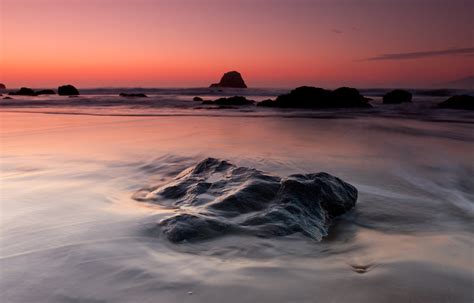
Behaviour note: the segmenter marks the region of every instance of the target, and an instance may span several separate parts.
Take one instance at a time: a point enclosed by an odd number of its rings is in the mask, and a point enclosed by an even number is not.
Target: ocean
[[[251,106],[221,108],[192,100],[194,96],[210,99],[241,94],[258,102],[285,93],[285,89],[218,90],[205,88],[173,89],[81,89],[81,95],[74,98],[58,96],[14,97],[10,100],[0,99],[0,146],[1,150],[0,209],[0,293],[3,302],[395,302],[472,302],[474,298],[473,284],[474,150],[474,114],[466,110],[436,109],[436,104],[446,99],[448,94],[467,91],[415,90],[413,103],[382,105],[383,89],[368,89],[360,91],[372,100],[373,108],[311,110],[266,108]],[[243,190],[246,203],[258,204],[263,190],[260,173],[277,182],[295,174],[304,175],[325,172],[354,186],[358,192],[355,207],[318,228],[322,238],[308,236],[303,231],[281,234],[224,232],[213,230],[215,237],[174,242],[165,236],[160,221],[182,213],[200,216],[207,210],[201,203],[214,203],[218,192],[209,192],[196,204],[173,204],[175,197],[186,200],[189,196],[174,193],[165,199],[161,193],[172,185],[181,190],[179,181],[209,158],[231,164],[244,180],[230,178],[227,172],[206,176],[206,183],[220,184],[222,191],[234,197]],[[119,92],[148,94],[148,98],[125,98],[117,96]],[[234,220],[233,214],[219,213],[211,215],[225,223]],[[185,186],[197,186],[194,181],[200,175],[185,179]],[[143,194],[155,194],[152,199],[138,199]],[[204,233],[208,230],[195,225],[193,231]],[[271,222],[281,227],[281,221]]]

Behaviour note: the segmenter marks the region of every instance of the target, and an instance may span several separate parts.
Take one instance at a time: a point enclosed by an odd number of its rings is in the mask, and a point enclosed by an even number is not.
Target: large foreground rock
[[[211,157],[196,165],[185,170],[169,183],[150,189],[145,189],[136,193],[134,198],[140,201],[154,202],[167,207],[178,207],[178,212],[174,215],[164,219],[151,229],[151,233],[159,232],[172,242],[194,241],[232,234],[239,234],[266,237],[283,236],[298,233],[320,241],[328,232],[328,228],[334,218],[345,213],[355,206],[358,194],[356,188],[338,178],[326,173],[301,174],[291,175],[285,178],[267,174],[255,169],[237,166]]]
[[[267,100],[258,104],[258,106],[288,108],[352,108],[356,107],[367,108],[373,107],[367,102],[367,99],[360,94],[358,90],[354,88],[344,87],[339,88],[333,91],[315,87],[306,86],[302,86],[291,91],[290,93],[278,96],[275,101]]]
[[[232,88],[247,88],[247,86],[244,81],[240,73],[236,71],[232,71],[224,74],[221,79],[219,83],[215,83],[210,85],[210,87]]]
[[[80,94],[78,90],[74,86],[70,85],[65,85],[58,87],[58,94],[62,96],[71,96],[78,95]]]
[[[408,102],[412,102],[412,94],[409,92],[405,90],[400,89],[396,89],[392,91],[387,93],[383,96],[383,103],[386,104],[398,104]]]
[[[464,95],[456,95],[458,96],[453,96],[448,99],[445,101],[437,105],[441,108],[459,109],[474,110],[474,96]]]

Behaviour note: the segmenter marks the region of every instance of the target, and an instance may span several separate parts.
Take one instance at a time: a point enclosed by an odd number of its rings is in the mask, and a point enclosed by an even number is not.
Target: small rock
[[[439,103],[437,107],[444,108],[455,109],[459,109],[474,110],[474,96],[464,95],[457,95],[451,97],[443,102]]]
[[[387,93],[383,96],[383,103],[386,104],[398,104],[407,102],[412,102],[412,95],[409,91],[398,89],[396,89],[392,91]]]
[[[64,85],[59,87],[58,88],[58,94],[62,96],[67,96],[80,95],[79,91],[74,86],[70,85]]]
[[[119,96],[124,97],[141,98],[146,98],[149,97],[145,94],[141,93],[120,93]]]
[[[18,91],[14,92],[10,92],[9,95],[13,95],[28,96],[36,96],[36,93],[31,88],[23,87]]]
[[[51,89],[47,89],[45,90],[41,90],[36,93],[38,95],[53,95],[57,93],[53,90]]]
[[[193,98],[193,101],[202,101],[204,100],[200,97],[197,97],[197,96]]]

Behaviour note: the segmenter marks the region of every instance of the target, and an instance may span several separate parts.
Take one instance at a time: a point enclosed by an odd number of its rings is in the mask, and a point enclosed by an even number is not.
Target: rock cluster
[[[306,86],[302,86],[291,91],[290,93],[278,96],[275,101],[271,100],[266,100],[257,104],[258,106],[287,108],[354,108],[358,107],[363,108],[368,108],[373,107],[368,103],[368,99],[362,96],[356,88],[342,87],[333,91],[315,87]]]

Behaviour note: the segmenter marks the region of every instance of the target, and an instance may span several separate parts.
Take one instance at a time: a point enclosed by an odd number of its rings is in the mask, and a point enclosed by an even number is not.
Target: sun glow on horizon
[[[103,0],[70,1],[50,0],[3,0],[1,4],[1,56],[0,81],[11,87],[25,86],[47,87],[70,82],[82,87],[119,86],[193,87],[206,86],[218,80],[222,73],[234,69],[241,72],[251,87],[290,87],[301,84],[316,84],[324,86],[351,85],[366,87],[399,85],[412,86],[424,86],[470,75],[474,69],[474,56],[470,54],[447,54],[443,56],[430,56],[430,51],[467,47],[466,43],[472,40],[472,23],[466,1],[455,1],[448,7],[436,2],[428,6],[420,2],[394,4],[389,1],[368,2],[360,5],[327,1],[250,1],[180,0],[176,1],[126,0],[115,1]],[[416,52],[426,50],[426,55],[420,58],[399,60],[366,60],[383,54]]]

